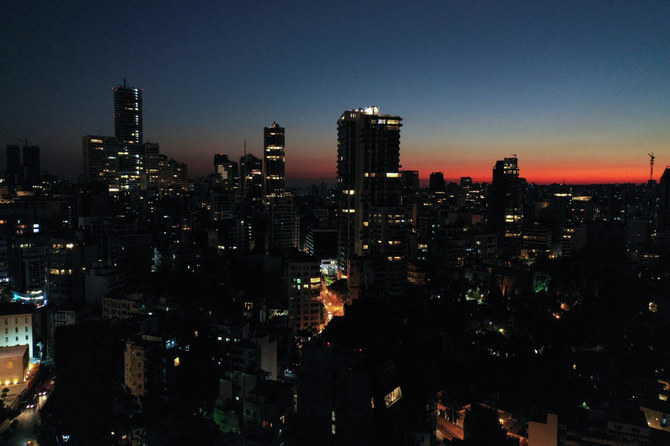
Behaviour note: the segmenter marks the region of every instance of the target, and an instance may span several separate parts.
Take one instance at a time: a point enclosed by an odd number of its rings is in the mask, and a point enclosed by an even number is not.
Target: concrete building
[[[446,189],[445,181],[443,172],[431,172],[429,179],[429,190],[431,194],[440,193],[445,193]]]
[[[523,207],[524,193],[524,180],[519,177],[518,158],[510,157],[497,161],[493,170],[493,177],[489,192],[488,217],[488,225],[497,235],[503,249],[503,253],[507,256],[518,254],[522,233],[524,211]]]
[[[143,90],[127,85],[125,78],[123,84],[113,88],[114,96],[114,120],[115,136],[121,145],[140,145],[143,141],[143,111],[142,98]]]
[[[29,365],[29,358],[28,347],[25,345],[17,345],[19,346],[7,347],[0,347],[0,383],[5,385],[21,383],[25,382],[26,377]]]
[[[214,172],[217,176],[217,180],[222,188],[228,190],[237,190],[239,187],[239,168],[237,162],[230,160],[227,154],[214,154]]]
[[[270,249],[280,249],[298,248],[300,241],[300,221],[296,213],[295,206],[291,197],[274,197],[270,204],[270,238],[269,236]]]
[[[34,354],[33,343],[33,307],[29,305],[13,304],[0,305],[0,347],[12,347],[22,345],[28,346],[29,350],[29,357],[32,358]]]
[[[161,390],[161,386],[151,378],[155,375],[163,375],[155,370],[156,365],[162,363],[160,359],[161,353],[164,348],[163,338],[147,335],[142,335],[141,337],[126,341],[124,351],[124,384],[130,391],[132,395],[139,397],[143,397],[150,391]]]
[[[305,254],[296,252],[287,262],[284,279],[288,297],[288,303],[289,327],[295,331],[312,329],[317,330],[325,321],[325,311],[323,305],[319,299],[321,287],[320,260]]]
[[[20,145],[6,145],[6,168],[5,177],[9,186],[12,187],[23,184],[23,169],[20,156]]]
[[[102,297],[102,317],[105,319],[129,319],[140,314],[142,302],[142,294],[135,293],[124,297]]]
[[[22,236],[14,239],[10,242],[9,271],[9,276],[15,300],[20,300],[26,302],[34,302],[38,304],[44,305],[45,301],[47,255],[46,256],[47,240],[39,236]]]
[[[249,202],[259,202],[263,200],[264,190],[263,161],[252,154],[246,154],[240,158],[240,173],[242,194],[245,200]]]
[[[264,149],[263,170],[265,203],[269,202],[273,198],[283,196],[285,191],[285,129],[275,122],[271,126],[264,128]]]
[[[348,275],[347,262],[356,257],[365,256],[374,262],[379,291],[390,294],[398,294],[402,292],[406,283],[408,220],[406,209],[401,206],[401,188],[399,168],[400,130],[402,118],[398,116],[380,114],[378,106],[345,111],[338,120],[338,143],[337,176],[339,223],[339,240],[338,257],[339,267],[343,274]]]

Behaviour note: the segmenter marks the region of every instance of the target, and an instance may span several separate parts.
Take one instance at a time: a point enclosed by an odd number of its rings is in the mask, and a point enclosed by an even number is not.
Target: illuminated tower
[[[500,245],[505,247],[508,254],[514,254],[515,248],[521,238],[521,232],[523,221],[523,212],[524,180],[519,177],[518,159],[514,156],[497,161],[493,170],[493,175],[489,195],[489,211],[488,222],[491,228],[497,233]]]
[[[268,202],[270,198],[283,196],[285,189],[285,129],[274,122],[271,126],[264,128],[264,154],[263,161],[264,191],[265,201]]]
[[[337,175],[339,222],[338,268],[348,276],[347,264],[357,257],[363,257],[373,265],[375,283],[388,294],[399,294],[405,286],[407,274],[407,220],[405,208],[401,206],[401,186],[399,170],[400,132],[402,117],[380,114],[378,106],[344,111],[338,122],[338,144]]]
[[[115,136],[121,145],[142,144],[143,140],[143,125],[142,102],[142,90],[134,87],[127,86],[125,79],[122,87],[121,85],[113,88],[114,94],[114,116]]]
[[[142,151],[143,133],[142,100],[142,90],[127,85],[125,79],[123,84],[113,88],[114,94],[114,118],[115,134],[119,147],[119,151],[117,156],[118,162],[119,192],[135,199],[140,190],[143,171],[143,155]]]

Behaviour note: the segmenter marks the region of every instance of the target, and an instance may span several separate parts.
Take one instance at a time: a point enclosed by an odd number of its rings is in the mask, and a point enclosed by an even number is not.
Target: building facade
[[[265,201],[267,202],[273,198],[283,196],[285,191],[285,129],[275,122],[271,126],[264,128],[264,156],[263,163],[264,189]]]
[[[400,294],[406,282],[408,222],[406,209],[401,205],[401,185],[399,169],[400,131],[402,117],[380,114],[378,106],[345,111],[338,121],[338,146],[337,179],[339,220],[338,264],[342,273],[348,276],[347,265],[348,260],[363,256],[374,264],[376,286],[381,291],[392,294]]]
[[[524,182],[519,176],[518,159],[514,157],[509,157],[496,162],[493,172],[492,182],[489,193],[489,209],[488,221],[489,225],[498,236],[500,245],[507,254],[513,255],[519,250],[522,234],[523,218]]]
[[[128,86],[124,78],[123,85],[119,85],[113,88],[114,94],[114,118],[115,136],[121,145],[142,145],[143,139],[142,90],[134,87]]]

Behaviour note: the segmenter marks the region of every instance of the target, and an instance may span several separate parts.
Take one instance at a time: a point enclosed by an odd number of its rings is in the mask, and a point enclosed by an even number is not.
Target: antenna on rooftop
[[[650,158],[650,182],[653,178],[653,169],[655,157],[653,153],[653,152],[647,154]]]

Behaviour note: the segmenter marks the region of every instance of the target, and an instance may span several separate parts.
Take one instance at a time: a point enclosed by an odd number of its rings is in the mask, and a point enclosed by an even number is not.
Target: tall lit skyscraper
[[[275,122],[271,126],[264,128],[264,155],[263,159],[264,193],[266,202],[273,197],[279,197],[284,195],[285,187],[285,129]]]
[[[115,136],[121,145],[142,144],[143,138],[142,90],[127,85],[125,78],[123,84],[114,88],[114,116]]]
[[[364,257],[373,263],[375,287],[390,294],[399,294],[406,284],[407,270],[406,266],[408,226],[405,208],[401,206],[401,186],[399,170],[400,132],[402,117],[380,114],[378,106],[345,111],[338,121],[338,137],[337,182],[339,201],[339,234],[338,263],[341,271],[348,275],[347,263],[357,257]]]
[[[513,255],[516,247],[521,238],[521,231],[523,223],[523,198],[524,192],[523,179],[519,177],[518,158],[510,157],[497,161],[493,171],[493,175],[489,195],[489,210],[488,223],[498,235],[500,243],[504,243],[507,253]]]

